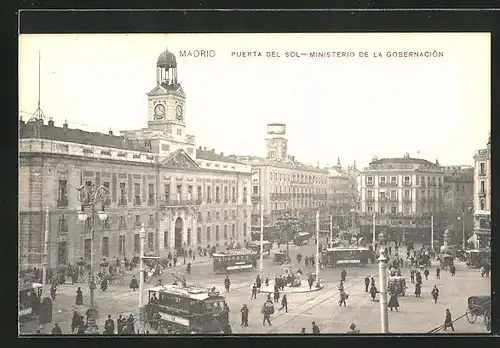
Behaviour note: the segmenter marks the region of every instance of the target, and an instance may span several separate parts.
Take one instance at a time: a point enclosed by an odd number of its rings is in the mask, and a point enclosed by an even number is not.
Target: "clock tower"
[[[185,122],[185,102],[186,96],[178,80],[177,64],[175,55],[166,49],[158,58],[156,66],[156,80],[157,86],[147,93],[148,99],[148,128],[154,130],[161,130],[168,131],[173,136],[185,134],[186,123]]]

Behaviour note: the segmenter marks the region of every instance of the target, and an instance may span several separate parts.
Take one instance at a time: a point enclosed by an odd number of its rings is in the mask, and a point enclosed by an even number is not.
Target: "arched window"
[[[485,201],[486,200],[482,199],[480,201],[480,210],[485,210]]]

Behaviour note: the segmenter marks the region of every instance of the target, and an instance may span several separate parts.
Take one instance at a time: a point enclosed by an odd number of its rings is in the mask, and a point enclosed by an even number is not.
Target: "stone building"
[[[157,63],[157,85],[148,94],[148,118],[147,127],[139,130],[123,131],[121,135],[94,133],[69,128],[67,124],[57,128],[52,120],[45,124],[40,121],[19,124],[19,229],[20,267],[39,266],[41,262],[47,207],[49,211],[49,262],[51,267],[76,262],[81,256],[90,261],[91,221],[80,222],[76,216],[81,209],[76,189],[82,185],[103,185],[111,192],[104,208],[109,218],[104,222],[95,219],[94,259],[97,263],[103,257],[131,257],[139,254],[139,228],[143,222],[147,233],[145,245],[146,251],[162,256],[176,248],[193,248],[240,242],[249,239],[251,210],[250,196],[251,180],[251,166],[237,161],[234,157],[196,146],[194,136],[187,134],[186,96],[177,78],[177,63],[174,55],[166,50],[159,57]]]
[[[252,211],[251,229],[256,232],[260,231],[260,221],[261,209],[263,209],[265,231],[272,231],[276,230],[276,220],[286,212],[291,212],[294,216],[298,216],[305,225],[314,224],[315,214],[318,209],[326,207],[327,203],[327,190],[328,170],[300,163],[288,154],[285,124],[277,123],[267,124],[266,153],[266,158],[251,156],[238,156],[237,160],[252,166],[252,185],[251,189]]]
[[[481,248],[490,246],[491,240],[491,155],[491,134],[490,136],[485,149],[475,151],[474,160],[474,195],[473,199],[474,211],[474,235],[473,241],[476,248]]]
[[[431,215],[434,220],[436,238],[444,231],[442,226],[443,204],[443,189],[444,173],[438,162],[432,163],[423,159],[411,158],[407,152],[403,158],[386,158],[380,159],[374,157],[368,167],[361,172],[360,206],[360,234],[371,241],[373,234],[373,216],[375,216],[376,236],[381,232],[387,233],[387,237],[393,240],[430,243],[431,227]]]

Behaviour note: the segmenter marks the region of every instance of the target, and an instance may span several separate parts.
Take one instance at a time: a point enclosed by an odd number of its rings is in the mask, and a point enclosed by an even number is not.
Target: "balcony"
[[[260,196],[258,195],[252,195],[251,197],[251,201],[254,202],[259,202],[260,200]]]
[[[485,197],[486,195],[486,190],[479,190],[478,195],[480,197]]]
[[[366,182],[366,186],[374,186],[373,182]]]
[[[198,199],[199,200],[190,199],[192,200],[166,200],[164,198],[160,199],[160,208],[179,207],[195,206],[199,206],[202,204],[202,200]]]
[[[127,205],[127,201],[126,198],[120,198],[118,201],[118,205],[121,206],[125,206]]]
[[[486,176],[486,172],[480,172],[478,175],[484,177],[482,176]]]
[[[379,202],[385,202],[389,201],[388,197],[384,196],[380,196],[378,199]]]
[[[370,202],[370,203],[374,202],[374,198],[372,197],[368,198],[365,199],[366,202]]]
[[[412,200],[412,198],[410,197],[403,197],[403,202],[411,202]]]
[[[412,184],[412,183],[408,181],[404,181],[403,184],[403,186],[411,186]]]
[[[57,200],[57,207],[60,208],[64,208],[68,206],[68,198],[66,197],[62,197]]]
[[[156,199],[155,201],[154,196],[150,196],[148,200],[148,206],[154,206],[156,202]]]
[[[133,202],[134,206],[138,206],[142,205],[142,202],[140,196],[135,196],[134,200]]]
[[[391,197],[388,199],[392,202],[397,202],[398,201],[398,197]]]

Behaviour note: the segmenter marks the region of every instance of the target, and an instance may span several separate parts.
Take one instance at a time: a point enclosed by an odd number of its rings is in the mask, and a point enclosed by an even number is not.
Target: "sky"
[[[402,157],[404,153],[444,164],[473,164],[474,150],[485,148],[490,128],[490,33],[318,34],[157,34],[21,35],[19,41],[19,116],[27,121],[37,108],[38,94],[38,56],[40,51],[40,102],[43,113],[60,127],[67,119],[69,127],[102,132],[137,129],[147,126],[147,93],[156,86],[156,60],[166,48],[177,56],[178,78],[187,96],[185,112],[188,133],[196,136],[196,144],[227,154],[265,156],[266,123],[286,122],[289,154],[307,164],[335,165],[339,156],[343,166],[356,162],[358,168],[366,167],[373,157]],[[443,53],[441,57],[388,57],[386,52],[435,52]],[[180,51],[210,50],[214,57],[180,57]],[[310,57],[309,52],[335,52],[335,57],[326,58]],[[261,52],[262,57],[238,57],[238,52]],[[306,53],[298,58],[286,57],[285,52]],[[337,52],[352,52],[356,57],[344,57]],[[267,57],[266,52],[278,52],[280,57]]]

